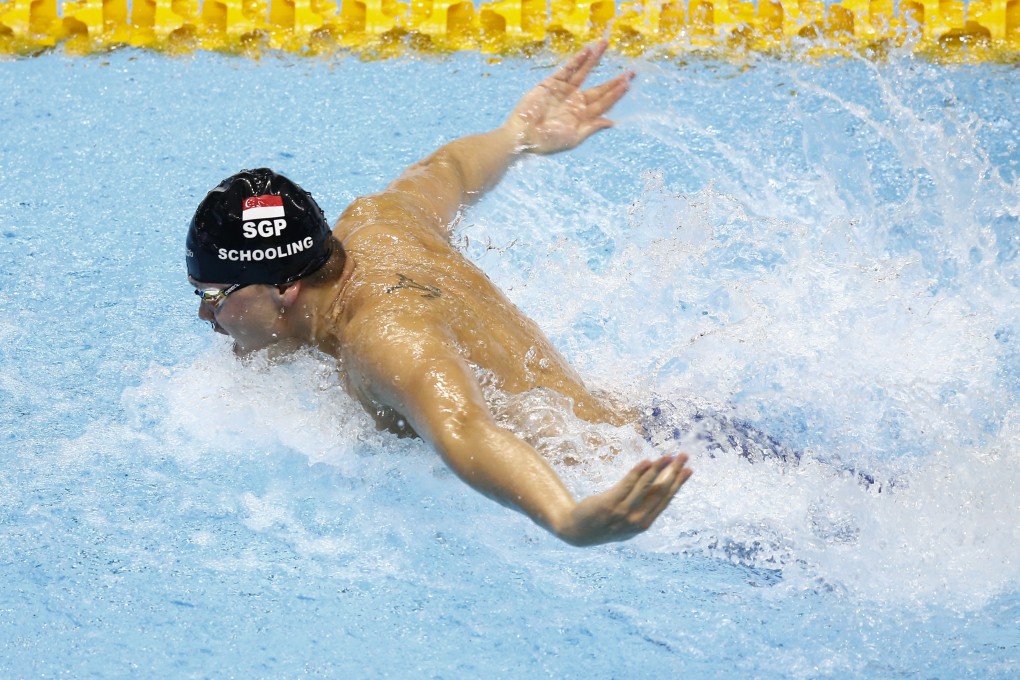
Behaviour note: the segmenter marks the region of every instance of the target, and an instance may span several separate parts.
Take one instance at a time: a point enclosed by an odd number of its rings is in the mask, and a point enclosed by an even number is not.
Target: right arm
[[[422,438],[431,444],[459,477],[477,491],[524,514],[566,542],[579,546],[626,540],[648,529],[691,475],[686,456],[665,456],[653,462],[641,461],[624,478],[607,491],[577,502],[548,463],[528,444],[495,422],[486,404],[474,374],[460,356],[448,349],[446,343],[425,341],[410,349],[391,346],[372,372],[378,372],[371,384],[401,385],[399,391],[392,389],[372,396],[400,412]]]

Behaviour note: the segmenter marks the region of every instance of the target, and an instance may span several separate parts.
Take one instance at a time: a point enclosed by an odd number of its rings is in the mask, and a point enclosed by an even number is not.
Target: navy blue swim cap
[[[226,179],[211,191],[200,204],[191,222],[187,237],[187,268],[190,276],[199,282],[234,284],[285,284],[312,274],[325,264],[332,252],[331,231],[322,211],[310,194],[288,179],[267,168],[242,171]]]

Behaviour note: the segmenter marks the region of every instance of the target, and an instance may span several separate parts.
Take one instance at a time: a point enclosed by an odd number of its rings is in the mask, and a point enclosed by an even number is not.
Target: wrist
[[[571,503],[570,507],[563,507],[557,508],[555,512],[550,515],[547,527],[551,533],[561,540],[573,546],[578,547],[584,546],[585,543],[580,535],[578,522],[575,515],[576,503]]]
[[[508,137],[512,146],[513,154],[520,154],[531,151],[535,146],[530,137],[528,124],[515,114],[510,117],[500,128]]]

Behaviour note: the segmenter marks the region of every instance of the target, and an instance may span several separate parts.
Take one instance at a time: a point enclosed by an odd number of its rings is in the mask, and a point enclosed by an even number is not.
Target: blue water
[[[312,190],[330,217],[445,141],[498,124],[520,94],[549,71],[553,58],[497,61],[475,54],[387,61],[244,59],[205,54],[178,59],[123,50],[86,59],[50,55],[0,63],[0,406],[0,677],[674,677],[1013,677],[1020,672],[1020,195],[1020,69],[1006,65],[938,66],[901,54],[884,63],[759,58],[742,64],[608,57],[598,76],[636,69],[635,89],[616,110],[617,127],[570,154],[523,160],[488,198],[463,214],[456,237],[463,250],[533,316],[592,385],[634,405],[667,399],[681,416],[701,409],[745,420],[803,454],[800,465],[758,462],[686,440],[696,475],[650,532],[628,543],[579,551],[559,543],[521,517],[471,492],[422,444],[379,433],[345,394],[329,361],[307,351],[275,365],[262,356],[243,366],[200,321],[183,269],[183,236],[191,213],[208,188],[242,167],[271,165]],[[604,488],[652,449],[635,433],[566,419],[552,394],[491,395],[501,420],[537,444],[579,495]],[[881,483],[865,486],[849,469],[865,470]]]

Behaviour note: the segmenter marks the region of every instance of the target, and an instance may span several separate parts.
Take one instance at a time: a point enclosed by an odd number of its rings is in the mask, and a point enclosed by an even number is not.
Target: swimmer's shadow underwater
[[[839,475],[852,477],[863,487],[878,493],[898,486],[895,480],[884,480],[833,455],[810,454],[787,446],[773,436],[738,418],[694,405],[679,407],[672,401],[656,399],[641,414],[639,425],[643,437],[656,449],[666,450],[679,444],[694,444],[712,458],[729,455],[742,457],[752,464],[770,461],[776,462],[787,468],[796,468],[808,458],[829,467]]]

